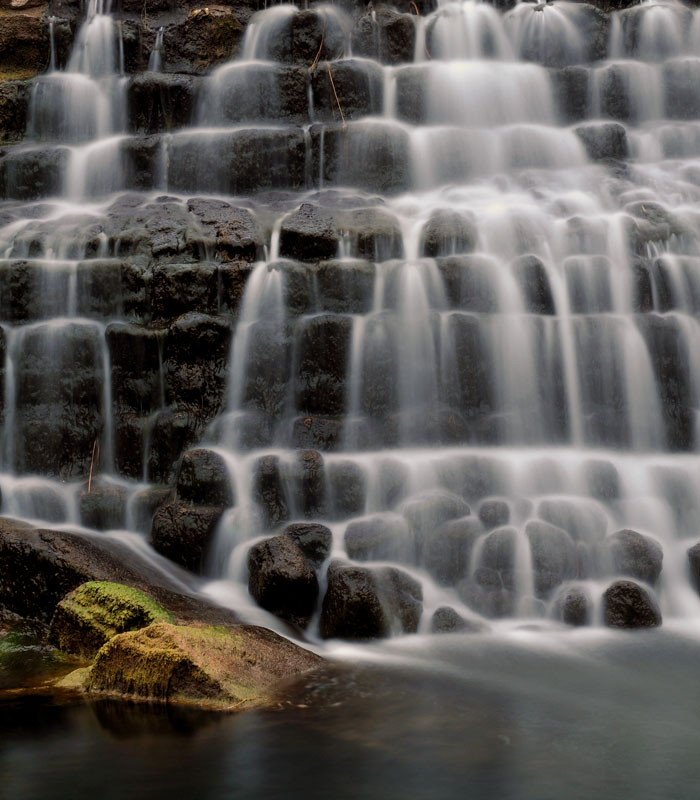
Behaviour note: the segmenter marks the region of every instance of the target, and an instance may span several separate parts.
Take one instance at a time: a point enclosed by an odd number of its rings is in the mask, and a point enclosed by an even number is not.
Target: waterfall
[[[698,422],[700,410],[700,169],[700,12],[658,1],[604,14],[586,3],[519,3],[507,12],[477,0],[442,1],[422,14],[277,4],[254,13],[242,34],[228,17],[208,70],[179,44],[177,27],[159,23],[151,53],[135,53],[130,25],[106,2],[91,0],[64,69],[57,62],[52,17],[50,70],[32,83],[26,142],[0,153],[4,201],[0,211],[0,319],[3,347],[2,514],[92,526],[75,501],[89,477],[118,487],[132,523],[154,548],[190,567],[194,562],[162,545],[156,508],[186,506],[202,541],[196,559],[213,595],[249,618],[280,626],[248,590],[248,555],[259,542],[293,541],[303,561],[307,537],[328,535],[329,544],[312,570],[322,588],[304,624],[308,638],[362,638],[347,620],[331,619],[322,593],[341,591],[343,569],[374,583],[386,634],[435,631],[447,605],[465,626],[504,631],[529,621],[553,630],[564,624],[604,624],[607,588],[621,580],[635,580],[665,621],[697,623],[700,601],[695,591],[700,500]],[[196,490],[187,490],[187,459],[196,460]],[[197,11],[222,26],[219,8]],[[164,73],[160,57],[167,26],[168,58]]]

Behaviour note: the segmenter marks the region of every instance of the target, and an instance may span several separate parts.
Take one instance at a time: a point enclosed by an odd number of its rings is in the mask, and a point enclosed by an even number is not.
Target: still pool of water
[[[667,630],[625,635],[596,632],[553,635],[526,629],[506,636],[414,638],[365,649],[349,663],[347,650],[335,653],[341,659],[314,677],[289,688],[285,710],[223,715],[106,701],[87,703],[53,697],[4,694],[0,700],[0,796],[9,800],[44,798],[198,798],[454,798],[514,800],[562,800],[566,798],[632,798],[636,800],[680,800],[697,797],[700,774],[700,690],[697,679],[700,638]]]

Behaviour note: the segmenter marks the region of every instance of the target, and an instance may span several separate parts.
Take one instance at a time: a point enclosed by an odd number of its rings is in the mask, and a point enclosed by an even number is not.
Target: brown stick
[[[333,79],[330,64],[331,63],[327,63],[328,72],[331,85],[341,117],[343,128],[347,127],[347,125],[342,109],[335,87]]]
[[[89,472],[88,487],[88,493],[90,493],[91,489],[92,476],[96,450],[98,444],[98,440],[96,438],[93,444],[92,453]]]
[[[323,25],[322,36],[320,44],[316,55],[312,64],[309,68],[309,72],[313,72],[318,64],[325,40],[326,21],[324,16]]]

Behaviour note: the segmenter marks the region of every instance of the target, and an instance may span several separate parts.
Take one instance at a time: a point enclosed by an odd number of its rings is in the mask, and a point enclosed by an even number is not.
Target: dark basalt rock
[[[507,525],[510,520],[510,507],[507,501],[495,498],[483,500],[479,507],[478,514],[479,519],[483,525],[485,530],[490,530]]]
[[[81,492],[79,498],[80,519],[84,526],[99,530],[120,529],[125,527],[127,494],[125,487],[102,483],[92,483],[88,488],[87,484]]]
[[[319,60],[326,61],[338,58],[343,52],[345,35],[342,24],[336,16],[324,13],[322,9],[306,9],[288,17],[274,36],[268,41],[266,53],[255,53],[257,57],[285,63],[295,63],[309,68]]]
[[[179,317],[169,328],[165,341],[163,355],[163,365],[165,380],[165,398],[168,403],[187,405],[196,410],[197,415],[203,420],[209,420],[222,409],[227,377],[226,373],[232,329],[231,320],[221,317],[214,317],[192,312]],[[206,361],[201,358],[202,352],[207,354]]]
[[[593,614],[592,601],[588,592],[585,588],[577,586],[572,586],[563,590],[556,599],[555,604],[555,613],[565,624],[577,627],[587,625],[591,623]]]
[[[291,436],[291,447],[299,449],[335,450],[340,442],[342,432],[342,422],[338,419],[332,419],[321,417],[311,417],[307,416],[294,419]]]
[[[201,79],[190,75],[147,72],[135,75],[130,80],[127,89],[127,98],[128,116],[131,130],[135,133],[153,134],[176,129],[190,124],[192,120],[197,96],[201,86]]]
[[[164,484],[170,484],[175,480],[176,467],[183,452],[197,441],[201,432],[201,422],[192,414],[185,410],[174,408],[166,408],[157,415],[152,427],[150,441],[150,449],[147,454],[148,462],[148,479],[154,482]]]
[[[590,72],[587,68],[580,66],[571,66],[553,71],[552,76],[557,108],[562,122],[568,124],[584,121],[589,117],[590,111]]]
[[[690,577],[692,584],[697,592],[700,594],[700,543],[699,543],[689,548],[687,552],[688,562]]]
[[[0,143],[13,142],[21,139],[24,134],[26,125],[28,108],[31,90],[30,81],[20,80],[15,81],[1,81],[0,86]]]
[[[352,328],[352,321],[350,317],[337,315],[320,315],[305,319],[302,328],[298,334],[298,370],[296,380],[297,407],[302,413],[335,416],[343,414],[347,397],[346,384],[346,377]]]
[[[603,594],[605,624],[610,627],[629,628],[643,628],[656,627],[662,625],[662,617],[656,601],[650,593],[637,584],[631,581],[617,581],[609,586]]]
[[[260,506],[264,516],[265,524],[269,527],[274,527],[289,519],[289,501],[286,494],[280,468],[280,459],[276,456],[268,455],[260,458],[254,470],[253,485],[253,498]]]
[[[474,254],[457,256],[441,257],[437,259],[438,267],[442,276],[449,306],[464,312],[481,312],[488,313],[497,311],[499,304],[496,283],[494,279],[494,262],[486,257]]]
[[[590,159],[594,161],[617,160],[625,160],[628,156],[628,146],[626,130],[622,124],[611,122],[591,123],[575,128],[575,132],[581,141]]]
[[[348,247],[350,255],[373,262],[381,262],[391,259],[403,257],[404,253],[403,241],[401,229],[398,221],[394,215],[379,208],[354,209],[339,216],[339,224],[343,230],[345,242]],[[344,261],[339,267],[346,266]]]
[[[395,64],[413,61],[416,35],[414,20],[410,14],[400,13],[390,8],[380,8],[363,16],[356,22],[352,35],[352,48],[355,55],[374,59],[387,64]]]
[[[320,624],[320,633],[323,638],[338,638],[365,640],[390,636],[394,632],[410,633],[417,631],[422,611],[422,591],[419,583],[398,569],[392,568],[371,569],[350,565],[335,559],[330,565],[327,574],[328,588],[323,603]]]
[[[193,198],[188,201],[187,206],[196,219],[202,233],[201,241],[205,251],[209,250],[216,259],[226,262],[238,260],[251,262],[259,259],[263,251],[263,240],[262,233],[255,217],[248,209],[232,206],[224,201],[200,198]],[[193,239],[199,238],[193,235]]]
[[[535,583],[535,590],[538,597],[547,598],[554,588],[564,581],[576,577],[578,572],[578,553],[575,543],[566,531],[544,522],[532,521],[526,525],[526,534],[529,540]]]
[[[486,629],[486,626],[474,622],[466,619],[459,614],[452,608],[448,606],[440,606],[434,613],[431,619],[430,626],[431,633],[455,633],[480,632]]]
[[[467,517],[460,519],[450,520],[436,529],[425,531],[422,559],[424,567],[440,585],[454,585],[467,576],[471,565],[471,555],[475,541],[484,533],[481,523],[474,517]]]
[[[663,552],[658,543],[649,537],[629,529],[623,529],[616,532],[607,537],[605,544],[612,560],[613,568],[616,573],[631,576],[652,585],[656,583],[661,572],[663,559]]]
[[[42,148],[24,149],[14,148],[0,153],[0,185],[2,189],[2,197],[21,200],[30,200],[53,196],[60,191],[64,174],[68,164],[69,152],[68,148],[47,146]]]
[[[292,523],[284,528],[283,535],[290,537],[312,566],[318,568],[330,554],[332,543],[332,532],[326,526],[316,523]]]
[[[331,259],[337,254],[339,239],[339,235],[333,215],[316,206],[305,202],[292,214],[283,220],[280,232],[280,255],[302,261],[313,261]]]
[[[133,322],[142,322],[151,315],[146,302],[147,285],[150,277],[142,266],[128,261],[91,259],[77,265],[77,309],[79,313],[91,318],[110,319],[117,317],[125,318]]]
[[[460,497],[444,490],[428,490],[410,498],[403,503],[400,510],[412,529],[419,535],[435,529],[448,520],[467,516],[471,513],[468,504]]]
[[[392,560],[411,564],[416,562],[416,547],[415,536],[409,529],[405,521],[396,515],[386,516],[377,515],[350,522],[345,529],[344,541],[347,554],[350,558],[361,561],[376,560]]]
[[[236,504],[233,489],[226,464],[221,455],[205,448],[196,448],[185,453],[179,468],[176,489],[178,500],[199,505],[228,507]]]
[[[319,591],[318,580],[314,571],[301,549],[291,537],[282,535],[272,537],[253,546],[248,553],[249,591],[259,605],[279,617],[305,628],[314,610]]]
[[[511,265],[514,275],[520,285],[526,311],[537,314],[552,315],[556,313],[554,301],[545,266],[539,258],[533,255],[523,255],[514,260]]]
[[[153,546],[155,550],[176,563],[195,573],[201,573],[215,530],[224,509],[220,506],[194,506],[189,503],[174,501],[160,507],[153,518],[151,537]]]
[[[436,257],[469,252],[475,248],[478,235],[474,221],[463,214],[446,210],[440,210],[433,213],[422,229],[421,236],[421,245],[422,255],[429,257]]]
[[[134,325],[116,322],[107,326],[105,336],[109,352],[112,381],[112,400],[119,414],[127,412],[148,414],[160,407],[162,389],[160,371],[160,357],[159,353],[162,340],[156,332]]]
[[[316,117],[324,121],[342,122],[339,105],[346,121],[371,115],[378,115],[382,113],[383,105],[383,75],[380,67],[373,62],[351,59],[341,61],[319,63],[311,75],[311,83],[313,95],[313,107]]]
[[[359,465],[351,461],[343,462],[333,462],[329,464],[326,471],[328,480],[329,500],[328,504],[330,513],[337,518],[344,518],[361,514],[365,507],[367,484],[366,474]]]

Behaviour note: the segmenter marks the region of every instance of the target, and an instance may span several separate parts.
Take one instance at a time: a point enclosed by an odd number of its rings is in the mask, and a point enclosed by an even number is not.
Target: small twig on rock
[[[328,73],[331,85],[341,117],[343,128],[347,128],[347,125],[340,102],[336,91],[333,79],[331,70],[330,63],[327,64]]]
[[[325,16],[323,22],[323,27],[321,41],[316,55],[312,64],[309,68],[309,72],[313,72],[318,64],[325,41],[326,23]]]
[[[94,460],[95,462],[96,449],[99,456],[98,440],[96,438],[93,444],[92,453],[89,472],[88,487],[88,494],[91,490],[91,486],[93,470]]]

